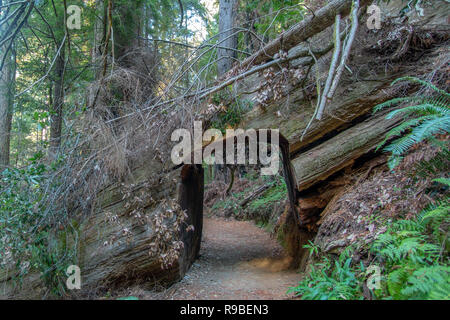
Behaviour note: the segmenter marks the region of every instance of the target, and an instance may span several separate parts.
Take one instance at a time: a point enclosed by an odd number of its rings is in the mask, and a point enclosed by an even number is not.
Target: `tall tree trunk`
[[[236,31],[232,29],[236,26],[237,6],[237,0],[220,0],[219,13],[219,46],[224,48],[218,48],[218,76],[221,76],[231,69],[233,62],[236,57],[236,53],[235,49],[237,48],[238,36],[232,34]]]
[[[62,47],[56,59],[54,74],[53,93],[53,103],[51,107],[51,114],[50,137],[50,152],[52,156],[57,154],[61,144],[62,122],[63,115],[64,93],[64,84],[65,62],[65,42],[63,45],[62,41],[59,45]]]
[[[257,34],[257,31],[255,26],[255,22],[258,21],[259,15],[257,11],[255,10],[246,10],[245,14],[246,16],[245,28],[249,30],[250,31],[245,33],[245,41],[247,49],[247,51],[251,53],[252,54],[258,49],[259,49],[262,44],[261,41],[253,34]]]
[[[219,46],[223,48],[216,49],[218,58],[217,65],[217,75],[220,77],[230,70],[233,65],[234,58],[236,58],[236,53],[238,37],[237,34],[233,35],[236,22],[237,8],[237,0],[220,0],[219,5]],[[214,166],[214,178],[217,180],[224,180],[227,184],[228,176],[228,171],[226,165],[216,164]]]
[[[219,7],[219,46],[223,48],[218,48],[218,60],[217,64],[219,78],[232,68],[233,62],[236,57],[236,52],[238,41],[238,35],[233,33],[235,32],[234,28],[236,24],[237,10],[238,0],[220,0]],[[215,164],[215,179],[223,178],[227,183],[228,173],[227,168],[223,165]]]
[[[94,32],[92,52],[92,62],[93,62],[95,78],[98,79],[101,73],[101,59],[103,52],[104,43],[106,36],[106,22],[107,18],[106,7],[103,0],[96,0],[96,11],[99,16],[99,18],[95,20],[94,27]]]
[[[1,170],[10,165],[10,139],[13,103],[13,96],[15,81],[15,60],[13,57],[9,57],[2,70],[0,70],[0,170]],[[0,55],[0,61],[1,59],[1,53]]]

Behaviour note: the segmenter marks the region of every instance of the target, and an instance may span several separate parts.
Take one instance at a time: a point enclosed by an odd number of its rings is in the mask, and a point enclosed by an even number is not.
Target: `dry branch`
[[[329,70],[328,76],[323,91],[322,96],[317,100],[321,102],[320,103],[317,114],[317,119],[321,119],[325,105],[328,92],[332,83],[340,53],[341,46],[340,35],[340,20],[341,18],[339,13],[336,17],[335,28],[335,46],[333,55]]]
[[[273,57],[279,50],[284,50],[286,51],[290,49],[327,28],[333,24],[334,17],[339,14],[343,17],[349,15],[352,5],[352,0],[335,0],[319,10],[311,17],[307,18],[296,25],[286,32],[283,33],[260,50],[246,59],[232,71],[237,71],[237,69],[242,69],[251,65],[259,64]],[[363,6],[371,2],[371,0],[361,0],[360,3]]]
[[[358,25],[358,18],[359,2],[358,0],[354,0],[354,5],[352,9],[352,19],[351,17],[352,24],[350,32],[344,44],[343,52],[340,64],[337,70],[331,87],[329,91],[324,98],[325,102],[331,100],[334,94],[338,84],[350,52],[356,33]],[[321,120],[322,113],[319,112],[317,119]]]

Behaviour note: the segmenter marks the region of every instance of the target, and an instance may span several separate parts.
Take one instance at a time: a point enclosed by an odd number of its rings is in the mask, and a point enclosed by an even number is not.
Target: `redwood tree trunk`
[[[236,57],[236,53],[237,43],[238,38],[237,34],[233,35],[236,22],[237,8],[237,0],[220,0],[219,15],[219,46],[225,48],[218,48],[218,76],[221,76],[231,69],[233,62]]]
[[[62,123],[63,112],[64,96],[64,82],[65,60],[65,52],[64,48],[65,44],[59,44],[63,46],[62,47],[56,60],[55,66],[54,77],[55,77],[53,85],[53,103],[51,107],[51,115],[50,138],[50,150],[51,154],[55,155],[58,151],[61,143]]]
[[[10,57],[9,60],[0,71],[0,171],[5,167],[9,166],[10,160],[10,138],[13,103],[13,92],[15,76],[14,60]]]

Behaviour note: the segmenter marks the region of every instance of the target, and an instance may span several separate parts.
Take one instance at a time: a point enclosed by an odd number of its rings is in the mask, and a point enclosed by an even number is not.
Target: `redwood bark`
[[[4,65],[3,70],[0,70],[0,171],[10,165],[10,140],[13,105],[13,92],[15,80],[15,69],[14,67],[15,61],[10,57],[8,62]]]
[[[65,44],[60,44],[62,47],[56,59],[55,65],[53,89],[53,103],[51,107],[51,114],[50,137],[50,152],[55,155],[58,151],[61,143],[62,123],[63,112],[64,98],[64,82],[65,60],[65,49],[64,51]]]

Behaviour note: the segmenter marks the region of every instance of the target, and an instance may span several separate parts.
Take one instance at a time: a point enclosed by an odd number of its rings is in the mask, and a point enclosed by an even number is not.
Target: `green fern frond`
[[[412,105],[399,108],[388,113],[386,118],[391,119],[402,114],[405,118],[403,123],[389,131],[382,142],[377,146],[377,150],[382,146],[390,139],[406,133],[406,135],[393,141],[390,145],[384,148],[384,151],[391,152],[391,156],[388,162],[389,167],[392,169],[402,161],[402,155],[415,144],[425,140],[432,140],[435,134],[450,132],[450,94],[438,88],[432,84],[417,78],[411,77],[404,77],[395,80],[392,85],[400,81],[408,81],[421,84],[424,87],[432,90],[435,94],[427,95],[418,95],[410,97],[405,97],[395,98],[380,104],[374,108],[374,113],[390,106],[407,103]],[[409,119],[407,118],[412,116],[416,117]]]
[[[434,182],[438,182],[442,184],[446,185],[450,187],[450,178],[445,178],[441,177],[443,178],[438,178],[433,180]]]
[[[378,105],[374,107],[373,112],[375,113],[380,111],[386,108],[390,107],[404,103],[412,103],[412,102],[416,103],[416,102],[420,104],[423,103],[423,96],[414,96],[410,97],[402,97],[394,98]]]
[[[391,111],[388,115],[387,113],[386,119],[391,119],[400,114],[403,114],[408,115],[414,113],[419,114],[421,113],[429,115],[437,115],[441,116],[450,115],[450,109],[444,106],[439,106],[435,104],[427,103],[417,105],[409,106]]]
[[[388,289],[390,294],[396,299],[397,299],[401,298],[401,294],[402,290],[407,282],[410,274],[409,273],[406,268],[400,268],[396,270],[395,270],[388,275],[387,282]]]
[[[412,233],[419,234],[425,230],[424,226],[416,220],[399,220],[394,223],[391,228],[393,232],[394,232],[398,235],[402,235],[403,234],[398,232],[400,231],[408,231]]]
[[[394,156],[399,156],[404,153],[411,147],[416,143],[416,141],[412,133],[408,134],[407,135],[395,140],[389,145],[383,149],[383,150],[387,152],[391,152]]]
[[[446,115],[448,116],[437,117],[424,122],[415,128],[412,133],[414,141],[419,142],[425,139],[430,137],[435,134],[442,134],[450,132],[450,115]]]
[[[435,134],[442,133],[446,133],[450,132],[450,116],[438,117],[434,116],[430,116],[431,118],[423,121],[408,134],[403,137],[396,140],[384,149],[385,151],[390,152],[394,155],[400,155],[404,153],[415,144],[428,138]]]
[[[407,81],[420,84],[425,87],[433,90],[440,94],[445,96],[450,97],[450,94],[445,91],[438,88],[429,82],[422,80],[418,78],[409,76],[405,76],[394,80],[391,84],[391,86],[394,85],[399,82],[403,81]]]
[[[406,296],[412,299],[425,299],[429,297],[430,293],[434,291],[435,295],[439,289],[446,288],[450,288],[450,267],[446,266],[438,265],[429,266],[423,267],[413,272],[413,273],[408,279],[408,284],[405,288],[401,290],[402,295]]]

